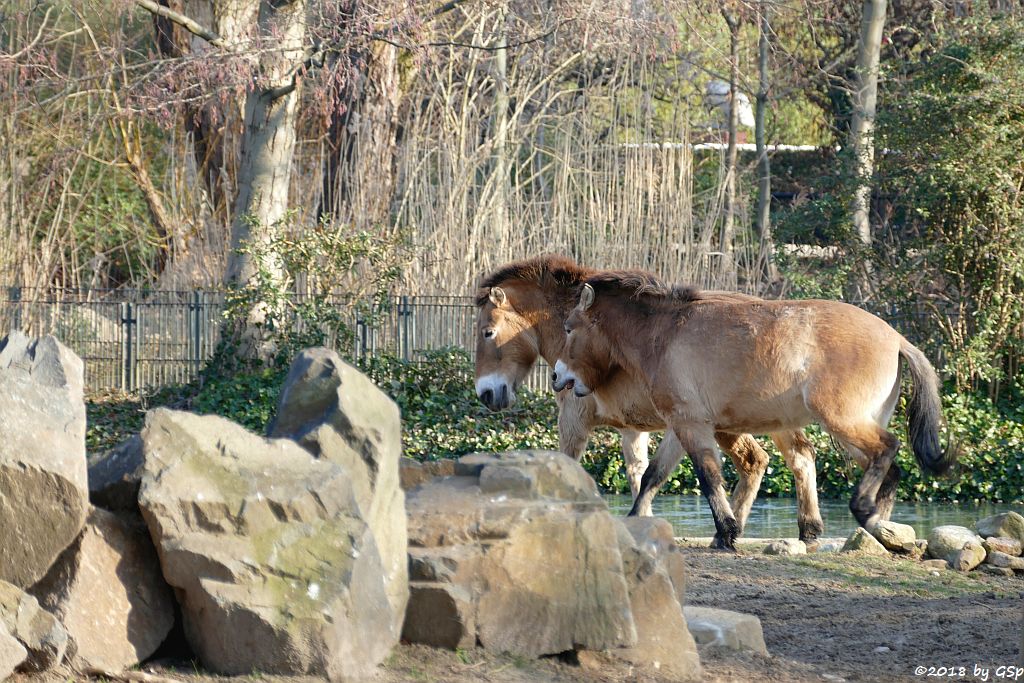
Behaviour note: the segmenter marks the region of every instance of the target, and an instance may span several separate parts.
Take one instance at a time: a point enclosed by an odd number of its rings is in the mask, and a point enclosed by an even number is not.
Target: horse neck
[[[654,357],[646,347],[642,347],[640,331],[652,332],[663,323],[660,315],[652,317],[640,314],[623,297],[604,303],[600,313],[603,319],[601,326],[608,340],[610,353],[614,362],[635,376],[643,376]]]
[[[549,365],[553,366],[561,353],[565,343],[563,324],[574,303],[571,299],[572,295],[568,289],[561,288],[553,291],[531,283],[531,287],[519,287],[520,295],[513,304],[517,311],[530,322],[532,330],[536,337],[538,352]]]

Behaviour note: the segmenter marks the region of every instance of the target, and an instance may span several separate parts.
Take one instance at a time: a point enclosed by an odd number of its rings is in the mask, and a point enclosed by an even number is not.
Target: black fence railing
[[[224,294],[210,291],[35,289],[10,287],[0,288],[0,336],[16,328],[34,336],[53,334],[83,359],[87,392],[117,389],[131,391],[187,382],[195,378],[214,353],[224,312]],[[456,346],[473,353],[476,311],[471,297],[441,296],[392,296],[375,308],[373,316],[361,315],[359,307],[339,303],[352,335],[339,343],[344,354],[357,360],[386,352],[410,361],[421,360],[425,351]],[[921,338],[927,333],[935,334],[934,322],[927,322],[927,313],[921,306],[870,306],[871,311],[883,317],[917,343],[933,341]],[[533,389],[546,388],[550,369],[541,361],[526,382]]]

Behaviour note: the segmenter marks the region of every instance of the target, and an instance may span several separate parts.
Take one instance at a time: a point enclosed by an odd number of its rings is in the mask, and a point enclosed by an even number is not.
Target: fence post
[[[193,376],[189,379],[193,379],[198,375],[201,368],[202,359],[201,346],[201,329],[202,293],[194,290],[191,304],[189,306],[188,324],[189,328],[189,337],[191,344],[190,355],[189,359],[193,368]]]
[[[12,331],[17,330],[21,330],[22,315],[21,306],[21,287],[16,285],[9,287],[9,300],[13,306],[12,325]]]
[[[135,322],[133,315],[133,308],[131,302],[122,302],[121,307],[122,341],[122,348],[123,364],[121,376],[121,388],[125,391],[132,391],[134,387],[134,357],[135,351],[133,341],[133,330]]]
[[[400,340],[401,348],[401,353],[403,360],[407,361],[411,360],[411,354],[409,350],[409,317],[411,314],[407,295],[403,295],[400,299],[399,309],[400,325],[401,325],[400,332],[401,336]]]

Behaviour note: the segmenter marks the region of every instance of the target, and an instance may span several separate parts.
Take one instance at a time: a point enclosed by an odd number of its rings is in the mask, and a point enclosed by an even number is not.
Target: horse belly
[[[723,406],[716,419],[716,428],[731,433],[745,433],[764,434],[801,428],[814,421],[814,416],[807,408],[801,394],[796,391],[789,394],[768,398],[759,398],[747,397],[743,400]]]

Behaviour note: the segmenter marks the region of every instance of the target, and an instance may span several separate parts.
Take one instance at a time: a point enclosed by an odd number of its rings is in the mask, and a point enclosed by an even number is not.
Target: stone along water
[[[930,529],[936,526],[950,524],[972,527],[975,521],[987,516],[1013,510],[1024,514],[1024,506],[999,503],[959,504],[924,502],[897,502],[891,517],[893,521],[911,525],[919,537],[925,537]],[[654,501],[654,515],[665,518],[672,524],[677,536],[694,537],[709,537],[714,535],[715,529],[709,508],[703,497],[687,495],[658,495]],[[754,504],[743,534],[745,538],[797,537],[796,510],[796,500],[791,498],[759,498]],[[819,503],[827,537],[848,537],[858,525],[849,510],[847,501],[823,500]],[[605,499],[615,514],[626,515],[632,504],[629,495],[606,495]]]

